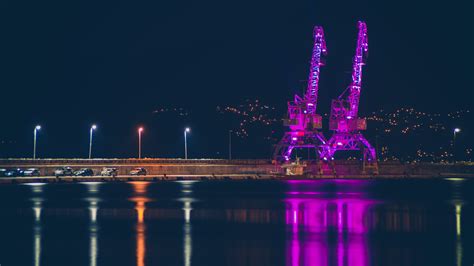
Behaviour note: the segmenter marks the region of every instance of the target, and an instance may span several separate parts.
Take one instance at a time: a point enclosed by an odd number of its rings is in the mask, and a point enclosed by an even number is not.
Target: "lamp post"
[[[33,150],[33,159],[36,159],[36,146],[37,134],[37,130],[38,132],[41,128],[40,124],[39,126],[38,124],[34,129],[34,140],[33,147],[34,145]]]
[[[456,140],[456,134],[461,132],[461,129],[459,128],[454,128],[453,133],[453,158],[455,162],[456,158],[456,148],[455,146],[456,142],[455,144]]]
[[[141,136],[144,129],[142,128],[144,127],[140,127],[138,130],[138,143],[139,141],[138,146],[139,144],[138,151],[138,158],[141,159]]]
[[[184,136],[185,152],[185,159],[189,158],[188,157],[187,148],[187,133],[191,132],[190,131],[190,128],[188,127],[186,127],[184,131]]]
[[[229,130],[229,160],[233,159],[232,158],[232,130]]]
[[[91,159],[92,151],[92,145],[93,135],[93,131],[96,130],[97,126],[95,124],[91,126],[90,131],[90,136],[89,151],[89,159]]]

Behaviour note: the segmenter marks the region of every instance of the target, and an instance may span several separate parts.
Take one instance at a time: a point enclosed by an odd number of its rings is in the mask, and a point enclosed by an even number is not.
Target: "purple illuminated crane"
[[[368,42],[367,27],[365,22],[359,21],[358,26],[359,31],[358,35],[356,51],[353,61],[352,83],[338,98],[332,101],[329,128],[334,132],[332,136],[322,148],[322,154],[323,160],[328,160],[333,159],[335,151],[348,150],[359,150],[363,151],[364,159],[364,164],[366,161],[376,163],[376,154],[375,150],[360,132],[366,129],[366,120],[363,118],[358,118],[358,111],[362,79],[362,67],[365,63],[365,59],[368,51]]]
[[[296,94],[293,102],[288,102],[288,119],[283,120],[285,125],[290,127],[290,131],[286,133],[277,145],[274,154],[274,159],[278,161],[288,161],[291,157],[292,151],[296,148],[314,148],[318,157],[321,145],[325,145],[326,141],[322,133],[318,131],[322,126],[322,119],[320,115],[316,114],[318,95],[318,88],[320,71],[320,67],[323,65],[321,56],[326,54],[326,45],[324,37],[324,32],[322,26],[315,26],[313,34],[314,38],[314,44],[312,54],[310,71],[306,93],[303,98]]]

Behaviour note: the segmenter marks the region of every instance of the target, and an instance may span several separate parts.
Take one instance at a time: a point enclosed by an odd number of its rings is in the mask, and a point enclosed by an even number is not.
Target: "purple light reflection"
[[[367,208],[371,203],[363,200],[349,199],[286,199],[287,206],[286,213],[286,223],[294,227],[296,231],[303,228],[306,232],[313,233],[321,233],[336,232],[354,234],[367,234],[368,228],[365,223],[365,216]]]
[[[291,235],[287,247],[287,263],[294,266],[298,265],[351,265],[360,266],[368,264],[368,247],[365,241],[365,235],[369,230],[368,220],[369,210],[376,202],[364,198],[364,192],[352,192],[346,193],[342,192],[330,193],[324,198],[324,192],[314,192],[315,186],[310,186],[313,191],[303,191],[299,193],[299,188],[309,186],[314,181],[289,181],[290,189],[285,200],[286,210],[286,222]],[[329,182],[316,182],[318,187],[323,186]],[[345,184],[355,184],[358,182],[347,182]]]

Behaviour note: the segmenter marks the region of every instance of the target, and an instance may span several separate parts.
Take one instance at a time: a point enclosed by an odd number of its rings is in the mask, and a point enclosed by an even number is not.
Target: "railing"
[[[25,165],[29,164],[40,165],[57,164],[61,165],[88,164],[160,164],[205,164],[228,165],[264,165],[271,164],[271,160],[256,159],[250,160],[241,160],[211,159],[190,159],[168,158],[153,158],[137,159],[133,158],[125,159],[112,158],[90,159],[70,159],[66,158],[48,159],[36,159],[34,160],[30,158],[12,158],[10,159],[0,159],[0,165]]]

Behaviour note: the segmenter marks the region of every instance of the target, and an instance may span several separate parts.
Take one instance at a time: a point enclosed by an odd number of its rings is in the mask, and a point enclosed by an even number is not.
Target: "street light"
[[[190,131],[190,128],[188,127],[186,127],[184,131],[185,151],[185,159],[189,158],[188,157],[187,148],[187,133],[191,132]]]
[[[97,126],[95,124],[91,126],[90,131],[90,136],[89,151],[89,159],[91,159],[92,151],[92,145],[93,135],[93,131],[96,130]]]
[[[456,159],[456,155],[455,157],[456,153],[455,143],[456,139],[456,134],[461,132],[461,129],[459,128],[454,128],[453,133],[453,156],[455,162]]]
[[[40,127],[42,126],[38,125],[34,128],[34,140],[33,155],[33,159],[36,159],[36,147],[37,131],[38,131],[42,128]]]
[[[144,129],[142,128],[144,127],[140,127],[138,130],[138,138],[139,142],[138,146],[139,144],[138,153],[138,158],[141,159],[141,136]]]

